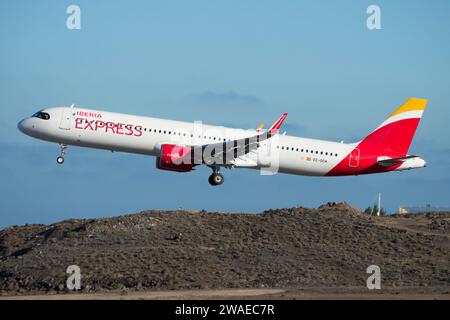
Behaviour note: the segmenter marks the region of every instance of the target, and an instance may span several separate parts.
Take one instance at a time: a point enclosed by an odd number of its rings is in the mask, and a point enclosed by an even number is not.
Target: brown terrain
[[[10,227],[0,231],[0,298],[69,299],[209,299],[258,298],[281,299],[324,298],[415,298],[450,299],[450,213],[435,212],[384,217],[370,217],[344,203],[336,206],[322,206],[317,209],[293,208],[270,210],[257,214],[239,213],[220,213],[201,211],[146,211],[136,214],[110,218],[79,220],[68,220],[49,225],[30,225]],[[80,292],[72,294],[66,287],[68,265],[79,265],[82,275]],[[378,265],[381,269],[381,290],[368,290],[366,286],[367,275],[366,268],[370,265]]]

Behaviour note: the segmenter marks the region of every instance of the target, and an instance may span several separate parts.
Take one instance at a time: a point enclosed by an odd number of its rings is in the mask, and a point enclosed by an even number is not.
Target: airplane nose
[[[25,133],[24,131],[25,127],[24,129],[24,123],[25,119],[23,120],[21,120],[18,124],[17,126],[20,131],[24,133]]]
[[[31,128],[32,127],[30,123],[30,119],[28,118],[21,120],[17,125],[18,129],[23,133],[29,135]]]

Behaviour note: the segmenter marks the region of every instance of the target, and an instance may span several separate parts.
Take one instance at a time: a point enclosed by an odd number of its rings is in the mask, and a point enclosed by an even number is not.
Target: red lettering
[[[87,112],[83,111],[79,111],[78,110],[77,115],[81,116],[90,117],[98,118],[102,118],[102,115],[99,113]]]
[[[142,126],[135,126],[136,133],[134,135],[137,137],[142,136]]]
[[[78,129],[83,129],[83,127],[81,127],[81,126],[83,119],[81,118],[76,118],[75,121],[75,128]]]
[[[95,126],[95,130],[96,132],[98,128],[103,128],[105,127],[105,123],[102,121],[96,121]]]
[[[117,130],[116,134],[122,135],[124,134],[122,130],[123,130],[123,128],[124,124],[122,123],[118,123],[117,126]]]
[[[89,129],[88,128],[93,131],[94,130],[91,123],[89,122],[91,121],[87,121],[86,125],[84,129],[85,130]]]
[[[106,125],[106,132],[108,132],[108,129],[111,129],[112,133],[115,133],[115,125],[116,127],[115,123],[111,122],[107,122]]]
[[[125,129],[128,131],[124,134],[127,135],[128,135],[128,136],[133,134],[133,130],[132,129],[133,125],[129,124],[125,126]]]
[[[133,135],[139,137],[143,135],[143,126],[135,126],[132,124],[117,123],[112,122],[96,121],[90,121],[87,119],[79,117],[75,119],[75,128],[77,129],[97,131],[104,128],[106,133],[111,132],[114,134],[131,136]],[[76,113],[79,115],[83,114],[87,116],[89,113],[80,111]]]

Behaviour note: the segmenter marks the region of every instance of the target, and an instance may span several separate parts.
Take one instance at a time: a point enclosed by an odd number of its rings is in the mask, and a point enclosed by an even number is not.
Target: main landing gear
[[[59,165],[60,163],[60,165],[64,163],[64,157],[66,153],[67,147],[68,146],[64,144],[60,144],[60,149],[61,149],[60,153],[60,157],[59,155],[56,160]]]
[[[211,185],[213,186],[217,186],[223,184],[224,180],[224,176],[219,172],[219,168],[218,166],[216,167],[212,167],[213,173],[209,176],[208,180]]]

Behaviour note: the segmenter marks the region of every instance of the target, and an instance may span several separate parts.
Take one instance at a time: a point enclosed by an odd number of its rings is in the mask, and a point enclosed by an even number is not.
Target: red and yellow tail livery
[[[427,100],[418,98],[410,98],[390,115],[384,122],[365,138],[357,144],[350,154],[346,157],[326,175],[335,175],[364,174],[391,171],[397,169],[402,169],[405,162],[425,165],[424,161],[418,161],[417,156],[408,156],[408,151],[420,120],[426,107]],[[393,165],[388,166],[389,162]]]

